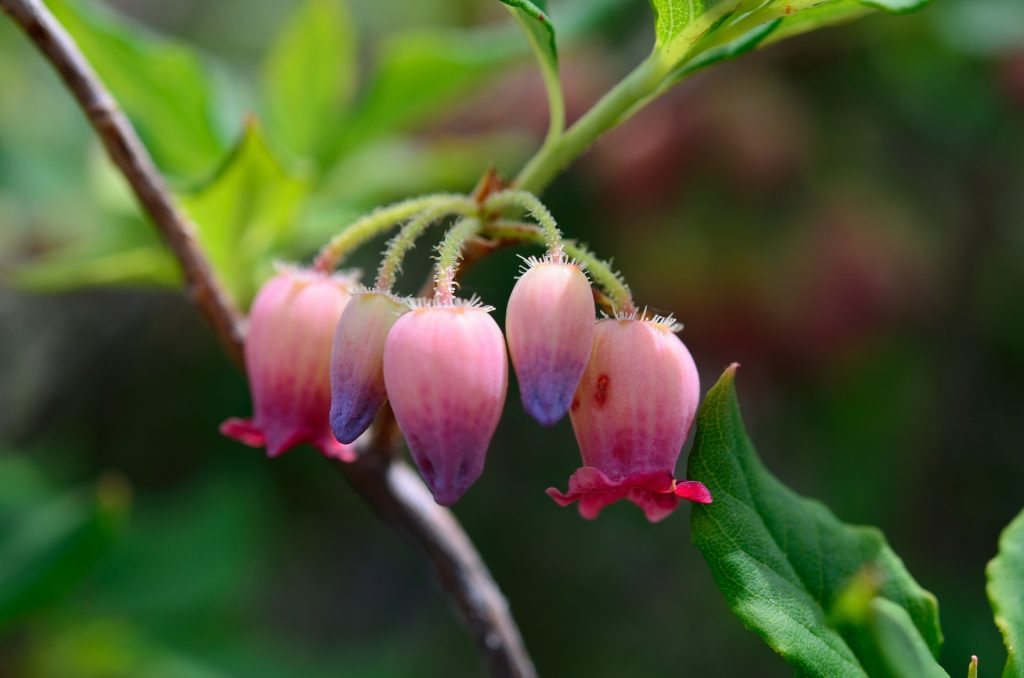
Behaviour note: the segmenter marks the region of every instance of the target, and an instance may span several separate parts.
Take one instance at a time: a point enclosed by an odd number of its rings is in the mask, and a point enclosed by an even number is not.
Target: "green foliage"
[[[357,36],[349,13],[342,0],[306,0],[284,26],[267,56],[263,71],[263,91],[266,104],[268,130],[298,156],[315,157],[323,153],[325,143],[338,129],[355,87],[357,68]]]
[[[1024,660],[1021,656],[1021,651],[1024,646],[1024,510],[1007,527],[1000,537],[998,554],[987,566],[988,596],[995,615],[995,620],[1001,632],[1008,651],[1008,659],[1003,674],[1003,678],[1024,678]]]
[[[160,168],[165,172],[179,179],[195,179],[210,171],[226,151],[226,144],[215,124],[214,92],[209,66],[190,48],[153,35],[143,29],[99,11],[91,4],[69,0],[47,0],[52,11],[70,33],[131,120]]]
[[[93,492],[74,491],[36,502],[32,511],[12,511],[19,519],[11,522],[0,545],[0,627],[5,626],[64,597],[90,572],[101,556],[107,552],[124,524],[128,508],[128,491],[120,480],[110,478],[101,481]],[[5,472],[12,470],[11,481],[23,476],[25,469],[19,470],[14,460],[4,460],[2,467]],[[11,514],[13,507],[8,496],[5,514]]]
[[[183,205],[199,226],[200,240],[215,269],[236,297],[244,303],[252,297],[260,281],[266,277],[269,253],[280,249],[291,233],[309,189],[308,181],[288,171],[275,156],[268,146],[261,127],[251,118],[247,123],[242,137],[225,163],[208,183],[182,198]]]
[[[547,12],[546,3],[541,0],[534,2],[530,0],[500,0],[510,8],[510,10],[539,49],[545,63],[557,72],[558,59],[555,29]]]
[[[894,678],[949,678],[949,674],[943,670],[936,661],[931,650],[914,625],[913,621],[905,608],[885,597],[876,597],[869,604],[868,626],[879,651],[883,672],[878,675]]]
[[[413,30],[391,35],[382,42],[378,50],[376,68],[364,93],[341,132],[339,151],[346,151],[391,132],[406,130],[414,124],[432,116],[477,84],[497,68],[507,65],[525,53],[518,37],[505,31],[483,30]]]
[[[706,483],[714,498],[714,504],[692,508],[693,543],[701,550],[732,611],[803,675],[822,676],[876,676],[910,656],[921,660],[917,650],[922,646],[936,656],[942,639],[935,598],[917,584],[877,529],[844,525],[821,503],[797,496],[764,468],[744,431],[734,388],[735,367],[730,368],[709,392],[698,416],[698,431],[689,463],[689,478]],[[868,595],[871,623],[859,619],[863,604],[850,605],[845,594],[860,572],[875,572],[878,596],[892,606]],[[903,624],[903,615],[893,612],[893,606],[903,611],[911,624]]]
[[[706,65],[738,56],[762,44],[852,19],[876,9],[892,12],[910,11],[927,4],[928,0],[802,0],[788,2],[781,0],[650,0],[655,16],[655,54],[674,81]]]

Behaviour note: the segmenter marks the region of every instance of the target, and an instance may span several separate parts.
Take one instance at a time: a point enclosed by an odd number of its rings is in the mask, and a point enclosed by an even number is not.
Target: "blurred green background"
[[[866,20],[794,39],[704,72],[610,133],[545,195],[567,234],[586,241],[623,270],[641,303],[678,315],[706,386],[734,359],[743,365],[738,384],[748,428],[767,465],[792,488],[827,502],[844,521],[879,525],[918,580],[941,600],[947,669],[980,655],[983,675],[995,675],[1005,656],[984,595],[984,571],[1000,530],[1024,503],[1024,6],[1017,0],[938,0],[919,14]],[[477,658],[417,553],[379,522],[311,448],[272,461],[217,435],[219,421],[251,411],[245,384],[176,287],[177,273],[65,91],[21,34],[0,20],[0,655],[0,674],[20,676],[444,676],[480,674]],[[355,215],[384,202],[431,190],[467,190],[490,163],[511,175],[538,145],[547,123],[542,84],[522,38],[498,2],[486,0],[351,0],[348,17],[332,2],[122,0],[106,5],[63,0],[50,5],[94,42],[83,42],[203,231],[203,241],[236,295],[247,300],[268,270],[269,255],[303,260]],[[784,676],[789,670],[730,614],[690,539],[686,508],[654,527],[632,505],[615,505],[592,524],[552,504],[542,489],[564,485],[579,461],[569,423],[544,431],[523,415],[514,383],[482,479],[455,509],[508,597],[542,676]],[[646,53],[652,40],[649,8],[641,0],[552,1],[570,117],[577,116]],[[506,250],[471,271],[463,285],[503,311],[520,253]],[[401,283],[411,292],[428,270],[425,243]],[[316,46],[314,63],[338,63],[338,70],[309,69],[288,43]],[[372,271],[379,241],[359,252],[357,265]]]

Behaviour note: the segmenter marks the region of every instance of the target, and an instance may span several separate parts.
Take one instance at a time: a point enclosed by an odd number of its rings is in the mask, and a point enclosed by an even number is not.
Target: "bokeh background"
[[[749,431],[767,465],[791,487],[827,502],[844,521],[879,525],[911,571],[941,602],[947,668],[958,672],[977,653],[985,675],[996,675],[1005,657],[984,593],[984,569],[1000,530],[1024,504],[1024,9],[1018,0],[938,0],[917,15],[876,17],[795,39],[699,74],[602,140],[545,195],[566,232],[616,260],[642,303],[677,314],[707,387],[732,360],[742,363],[738,386]],[[245,382],[175,286],[176,275],[66,92],[19,32],[0,20],[0,636],[0,674],[16,676],[470,676],[482,669],[419,555],[377,520],[311,448],[298,449],[273,462],[216,434],[220,420],[251,411]],[[731,616],[690,538],[686,508],[654,527],[631,505],[613,505],[594,524],[552,504],[542,490],[563,485],[579,461],[569,423],[543,431],[523,415],[514,383],[483,477],[455,509],[506,593],[542,676],[785,676],[789,669]],[[356,102],[372,99],[373,78],[400,36],[484,35],[492,56],[461,61],[470,73],[422,101],[396,90],[375,100],[392,118],[376,126],[341,118],[343,147],[327,171],[314,172],[299,200],[246,204],[281,230],[275,254],[300,260],[360,211],[421,191],[467,190],[490,163],[511,175],[538,144],[547,122],[542,85],[514,27],[497,2],[486,0],[350,0],[358,47]],[[108,4],[141,40],[159,33],[198,49],[218,94],[216,131],[226,149],[268,118],[253,91],[266,51],[296,5],[270,0],[119,0]],[[648,7],[640,0],[607,1],[583,21],[560,0],[551,0],[555,21],[577,22],[563,34],[562,71],[571,115],[578,115],[646,53],[653,35]],[[217,171],[182,151],[188,142],[155,128],[143,130],[182,195],[199,195]],[[463,286],[502,310],[522,252],[505,251],[472,270]],[[304,169],[283,148],[252,192],[276,195]],[[266,273],[266,262],[247,263],[235,289],[244,298]],[[403,285],[414,290],[428,270],[426,243],[407,267]],[[192,84],[171,80],[152,84],[187,98]],[[379,241],[359,252],[357,264],[372,271]]]

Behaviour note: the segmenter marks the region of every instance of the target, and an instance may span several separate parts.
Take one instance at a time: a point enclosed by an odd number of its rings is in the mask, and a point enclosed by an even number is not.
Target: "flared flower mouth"
[[[252,419],[230,418],[222,423],[219,430],[222,435],[254,448],[265,448],[268,457],[274,458],[293,448],[303,444],[308,444],[320,450],[325,456],[348,463],[354,461],[358,457],[354,445],[343,444],[336,440],[328,433],[318,434],[297,429],[293,430],[274,430],[269,433]]]
[[[676,481],[669,471],[638,473],[613,480],[595,467],[581,467],[570,477],[568,492],[563,493],[556,488],[550,488],[545,492],[558,504],[564,507],[578,501],[578,509],[581,516],[589,520],[596,519],[602,510],[609,505],[624,499],[634,503],[643,510],[648,520],[654,523],[664,519],[678,507],[680,500],[685,499],[695,503],[708,504],[713,501],[710,492],[702,483],[694,481]]]

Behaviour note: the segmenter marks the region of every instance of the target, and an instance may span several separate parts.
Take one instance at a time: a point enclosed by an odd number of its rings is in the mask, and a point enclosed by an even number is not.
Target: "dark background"
[[[876,18],[802,37],[700,74],[606,137],[544,196],[568,235],[585,240],[624,271],[640,303],[677,314],[707,389],[730,361],[742,363],[738,387],[748,429],[768,467],[795,490],[825,501],[844,521],[878,525],[920,583],[938,596],[946,637],[942,663],[956,676],[977,653],[984,675],[995,676],[1005,657],[984,593],[984,565],[994,555],[998,532],[1024,504],[1024,19],[1015,1],[940,0],[916,15]],[[182,295],[172,290],[99,287],[41,291],[8,280],[0,285],[0,541],[13,535],[59,496],[126,483],[132,498],[131,517],[104,551],[86,556],[49,600],[0,627],[0,674],[32,676],[447,676],[480,674],[477,658],[418,554],[382,525],[312,449],[302,447],[274,461],[217,435],[219,421],[251,411],[246,385]],[[542,490],[564,484],[579,461],[568,420],[544,431],[523,415],[514,383],[483,477],[455,509],[506,593],[542,676],[784,676],[788,668],[731,616],[690,538],[687,507],[652,527],[631,504],[614,505],[592,524],[553,504]],[[67,94],[6,19],[0,27],[0,266],[11,271],[70,240],[100,238],[108,218],[96,145]],[[524,62],[416,128],[414,138],[426,144],[514,134],[502,155],[463,158],[464,168],[427,167],[419,179],[425,189],[467,190],[490,161],[511,173],[538,142],[545,124],[543,94],[531,64]],[[116,7],[156,30],[185,38],[239,73],[251,72],[288,3],[120,0]],[[624,18],[563,53],[563,71],[572,115],[577,115],[645,53],[652,32],[646,3],[638,2]],[[364,44],[402,24],[470,25],[508,19],[484,0],[403,2],[353,2]],[[484,261],[463,285],[503,311],[520,253],[508,250]],[[407,194],[384,160],[371,160],[384,179],[363,193],[363,209]],[[428,271],[424,244],[402,278],[411,291]],[[377,245],[361,250],[358,263],[372,271]]]

